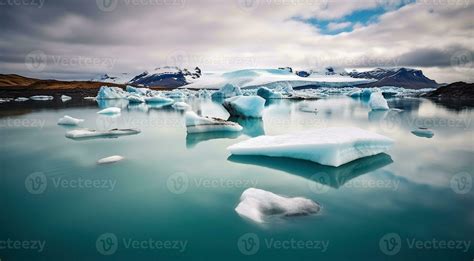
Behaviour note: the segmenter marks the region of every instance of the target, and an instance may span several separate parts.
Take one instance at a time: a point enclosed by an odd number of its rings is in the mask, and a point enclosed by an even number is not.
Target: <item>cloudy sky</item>
[[[187,67],[199,66],[204,70],[226,70],[246,68],[270,68],[289,66],[300,69],[325,67],[330,65],[342,68],[363,68],[408,66],[423,69],[426,75],[440,82],[465,81],[474,82],[474,0],[224,0],[92,0],[88,1],[68,0],[0,0],[1,35],[0,40],[0,73],[12,73],[43,78],[72,79],[86,79],[102,73],[138,72],[166,65],[175,65]]]

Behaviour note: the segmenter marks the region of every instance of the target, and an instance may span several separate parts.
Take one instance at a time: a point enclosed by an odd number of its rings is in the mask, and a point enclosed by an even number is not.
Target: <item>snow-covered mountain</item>
[[[129,84],[138,86],[151,87],[176,88],[193,82],[197,79],[201,77],[201,71],[199,67],[197,67],[192,71],[175,67],[166,66],[156,68],[150,71],[146,71],[138,74],[130,73],[122,73],[117,75],[107,74],[100,75],[90,80],[92,81],[122,84]]]
[[[387,68],[389,69],[378,68],[370,71],[362,72],[352,71],[348,75],[354,78],[374,79],[378,80],[376,82],[365,84],[361,87],[376,87],[389,86],[402,87],[410,89],[437,88],[438,84],[433,80],[426,77],[421,70],[414,69],[410,68],[400,68]]]

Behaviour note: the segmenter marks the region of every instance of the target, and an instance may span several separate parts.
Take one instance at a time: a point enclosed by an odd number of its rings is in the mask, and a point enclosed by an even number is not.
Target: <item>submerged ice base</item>
[[[394,144],[393,140],[384,136],[357,128],[352,127],[346,128],[338,127],[330,128],[318,129],[277,136],[262,136],[254,138],[233,145],[227,148],[233,155],[256,155],[276,157],[284,157],[308,160],[324,165],[337,167],[360,158],[374,155],[385,152]]]

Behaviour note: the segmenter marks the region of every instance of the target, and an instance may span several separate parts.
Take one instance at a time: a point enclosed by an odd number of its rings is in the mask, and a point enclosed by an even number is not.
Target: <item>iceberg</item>
[[[263,111],[265,103],[265,99],[258,96],[238,96],[226,99],[223,104],[224,108],[231,114],[231,116],[247,118],[261,118]]]
[[[421,127],[417,129],[412,131],[412,135],[413,134],[419,137],[430,138],[432,138],[434,136],[434,132],[432,130],[425,128]]]
[[[23,97],[19,97],[14,100],[14,101],[18,102],[22,102],[30,100],[28,99],[30,98]]]
[[[72,99],[72,97],[65,95],[61,95],[61,99],[63,103],[64,102],[68,101]]]
[[[103,158],[97,161],[98,164],[106,164],[115,163],[124,159],[124,157],[119,155],[113,155],[115,156],[111,156],[109,157]]]
[[[72,139],[77,139],[96,138],[105,137],[114,138],[120,136],[131,135],[135,135],[140,133],[142,131],[135,129],[113,129],[106,131],[101,131],[89,129],[79,129],[77,130],[73,130],[66,133],[66,137]]]
[[[216,92],[215,92],[210,96],[214,99],[223,99],[242,95],[242,92],[240,88],[234,85],[230,84],[226,84]]]
[[[145,99],[141,96],[137,94],[130,94],[127,98],[130,104],[131,103],[144,103],[145,101]]]
[[[240,132],[243,128],[239,124],[229,121],[227,121],[217,118],[202,117],[197,115],[195,112],[190,111],[186,113],[185,118],[187,130],[188,133],[192,133],[215,132]]]
[[[104,109],[96,113],[100,114],[104,114],[108,115],[119,114],[121,113],[121,109],[117,107],[111,107]]]
[[[238,214],[259,223],[264,223],[271,217],[286,217],[306,215],[314,214],[318,213],[321,208],[319,204],[309,199],[298,197],[290,198],[278,195],[264,190],[253,188],[249,188],[243,192],[240,198],[240,202],[235,210]]]
[[[262,136],[254,138],[233,145],[227,148],[234,155],[254,155],[276,157],[285,157],[312,161],[320,164],[337,167],[357,159],[385,152],[394,144],[393,140],[384,136],[357,128],[353,127],[346,128],[340,127],[332,127],[299,132],[284,135],[272,136]]]
[[[187,110],[191,109],[191,106],[188,104],[184,102],[177,102],[173,104],[172,107],[178,110]]]
[[[165,104],[169,105],[174,103],[174,100],[169,98],[158,96],[154,96],[152,97],[145,97],[144,99],[146,103],[154,103]]]
[[[277,92],[276,92],[265,87],[262,87],[257,90],[257,95],[267,100],[270,99],[282,99],[283,97],[281,93]]]
[[[123,99],[127,98],[129,94],[120,88],[118,87],[113,87],[102,86],[100,89],[96,98],[97,100],[106,99]]]
[[[65,116],[59,119],[57,124],[60,125],[66,125],[75,126],[85,121],[82,119],[78,119],[71,117],[67,115],[65,115]]]
[[[387,101],[386,101],[381,92],[374,92],[370,95],[369,106],[370,106],[372,110],[387,110],[389,109]]]
[[[147,96],[151,91],[150,89],[146,88],[138,88],[128,85],[126,87],[126,91],[129,93],[134,93],[143,96]]]
[[[41,95],[37,95],[35,96],[31,96],[30,99],[36,101],[49,101],[54,99],[54,97],[52,96]]]

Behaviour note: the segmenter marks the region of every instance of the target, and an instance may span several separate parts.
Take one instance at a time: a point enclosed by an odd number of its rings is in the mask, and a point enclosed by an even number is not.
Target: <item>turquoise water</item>
[[[121,117],[98,116],[96,105],[42,109],[38,108],[25,114],[0,117],[0,170],[1,213],[0,218],[0,260],[9,260],[289,260],[473,260],[474,252],[471,243],[474,239],[474,191],[472,184],[474,159],[473,110],[452,110],[422,99],[390,99],[389,106],[400,109],[386,112],[371,112],[366,102],[344,97],[309,102],[275,101],[267,105],[262,120],[238,120],[244,128],[243,134],[210,134],[186,135],[183,113],[168,107],[147,108],[143,106],[124,107]],[[355,126],[385,135],[396,140],[395,146],[387,153],[359,160],[337,168],[331,168],[305,161],[262,157],[231,157],[225,148],[250,137],[334,126]],[[263,224],[257,224],[238,215],[234,210],[243,191],[251,186],[288,196],[302,196],[321,203],[322,209],[317,215],[286,218],[274,218]],[[64,137],[69,129],[55,124],[64,114],[85,119],[84,127],[97,129],[138,128],[143,132],[137,135],[109,139],[71,140]],[[194,110],[210,116],[228,117],[220,105],[209,100],[192,99],[188,101]],[[112,155],[122,155],[126,160],[110,165],[97,165],[96,160]],[[436,134],[431,138],[418,137],[410,132],[419,127],[429,127]],[[299,110],[303,103],[318,109],[318,114]]]

